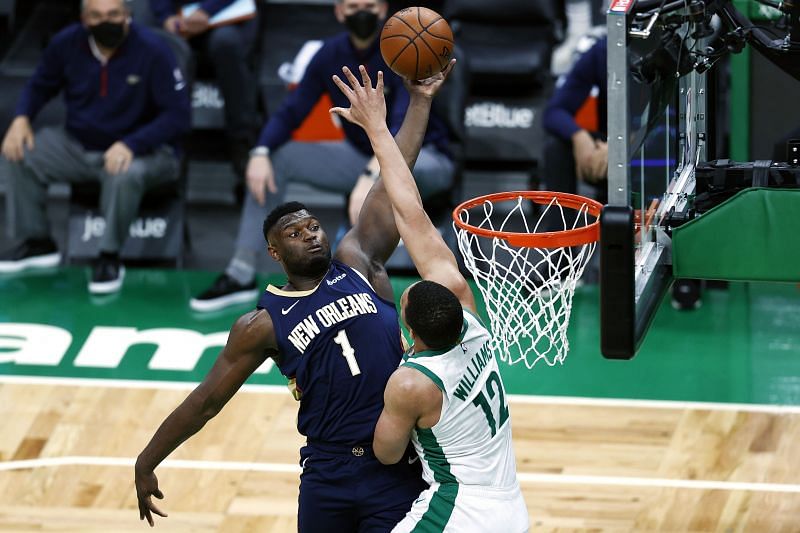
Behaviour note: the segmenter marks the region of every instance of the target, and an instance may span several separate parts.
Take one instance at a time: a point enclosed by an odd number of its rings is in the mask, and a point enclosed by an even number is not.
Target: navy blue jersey
[[[258,308],[267,310],[272,320],[281,357],[278,367],[284,376],[296,379],[296,385],[301,394],[297,429],[310,441],[347,444],[371,443],[376,423],[383,407],[383,392],[389,377],[401,360],[402,348],[398,317],[394,303],[380,298],[361,274],[341,262],[332,261],[328,273],[315,289],[307,291],[285,291],[270,285],[259,299]]]

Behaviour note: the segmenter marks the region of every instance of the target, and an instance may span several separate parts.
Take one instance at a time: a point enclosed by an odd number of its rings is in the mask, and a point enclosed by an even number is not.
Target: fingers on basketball
[[[411,80],[419,80],[431,77],[447,67],[452,56],[454,43],[452,31],[446,20],[439,13],[424,7],[410,7],[401,10],[390,17],[385,24],[380,37],[380,47],[384,61],[397,74]]]

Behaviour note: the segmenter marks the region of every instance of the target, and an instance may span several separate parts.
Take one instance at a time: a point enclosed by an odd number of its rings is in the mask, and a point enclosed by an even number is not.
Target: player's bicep
[[[375,434],[373,444],[374,452],[379,461],[384,464],[395,464],[402,458],[405,451],[410,440],[413,423],[409,426],[407,417],[393,413],[387,413],[385,409],[381,415],[376,426]]]
[[[374,261],[385,263],[394,251],[399,241],[399,234],[395,222],[389,198],[381,178],[371,188],[363,205],[355,225],[342,240],[342,244],[346,243],[359,251],[368,262]]]
[[[408,381],[404,379],[401,371],[396,371],[392,376],[387,384],[384,396],[384,408],[377,423],[373,442],[373,450],[379,461],[384,464],[395,464],[402,458],[410,440],[411,434],[419,415],[416,411],[413,392]]]

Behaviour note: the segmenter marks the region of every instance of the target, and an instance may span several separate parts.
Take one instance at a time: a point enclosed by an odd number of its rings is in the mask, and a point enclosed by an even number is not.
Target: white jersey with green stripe
[[[429,483],[457,483],[465,485],[476,485],[501,489],[518,487],[508,405],[497,362],[489,347],[490,334],[478,318],[465,310],[461,339],[450,350],[428,351],[407,355],[401,366],[415,368],[430,378],[442,390],[443,402],[439,421],[429,429],[414,428],[412,440],[423,466],[423,477]]]

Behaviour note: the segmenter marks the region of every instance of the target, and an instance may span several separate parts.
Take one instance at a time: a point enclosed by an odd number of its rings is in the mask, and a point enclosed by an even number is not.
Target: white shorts
[[[393,529],[393,533],[407,533],[417,528],[421,531],[464,532],[493,532],[516,533],[528,532],[529,526],[529,519],[526,505],[518,486],[511,489],[498,489],[452,484],[441,484],[435,483],[427,490],[422,492],[402,521]]]

